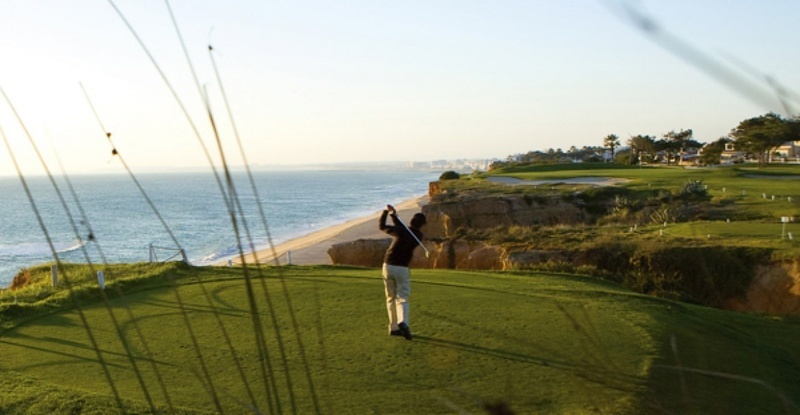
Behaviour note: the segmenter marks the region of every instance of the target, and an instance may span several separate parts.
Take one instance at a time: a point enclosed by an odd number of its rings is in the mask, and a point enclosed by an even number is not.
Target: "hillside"
[[[454,270],[414,270],[411,323],[416,337],[410,342],[386,335],[381,279],[376,269],[334,267],[284,267],[243,274],[243,268],[195,268],[177,264],[153,265],[117,265],[107,271],[110,283],[104,292],[96,288],[91,271],[79,265],[65,268],[72,281],[70,290],[47,288],[48,268],[32,269],[29,285],[21,290],[0,295],[2,390],[0,412],[11,414],[115,413],[117,405],[114,390],[127,413],[214,413],[215,399],[224,413],[250,413],[253,406],[266,413],[477,413],[507,408],[517,413],[746,413],[751,414],[800,413],[800,364],[800,320],[721,311],[634,293],[618,285],[583,276],[536,272],[474,272]],[[257,308],[253,313],[247,304],[251,291]],[[261,331],[266,342],[255,341]]]
[[[745,166],[696,169],[589,164],[523,166],[430,183],[430,203],[422,208],[429,221],[424,230],[430,257],[415,257],[414,267],[453,269],[535,270],[584,273],[615,281],[635,291],[712,307],[778,314],[800,314],[800,238],[800,220],[800,165],[782,165],[761,169]],[[361,241],[335,246],[330,252],[335,263],[379,267],[385,241]]]

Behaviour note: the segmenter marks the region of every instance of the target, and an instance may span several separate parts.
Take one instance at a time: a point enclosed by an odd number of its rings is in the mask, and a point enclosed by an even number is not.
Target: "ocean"
[[[150,206],[130,176],[124,174],[76,175],[66,179],[55,177],[56,182],[65,202],[61,202],[49,178],[40,176],[26,178],[35,204],[61,261],[85,263],[87,254],[93,263],[141,262],[149,260],[151,245],[170,249],[155,251],[159,259],[170,257],[177,248],[170,233],[185,252],[190,264],[207,265],[237,254],[238,250],[230,216],[217,182],[211,172],[140,174],[136,177],[157,211]],[[246,221],[258,250],[270,246],[258,210],[259,203],[264,211],[272,241],[276,244],[337,224],[378,212],[388,203],[395,204],[427,193],[428,183],[438,177],[437,173],[415,170],[287,170],[283,171],[254,171],[253,176],[261,200],[257,200],[245,173],[234,173],[234,182]],[[52,251],[19,178],[0,176],[0,287],[7,286],[19,270],[33,265],[55,261]]]

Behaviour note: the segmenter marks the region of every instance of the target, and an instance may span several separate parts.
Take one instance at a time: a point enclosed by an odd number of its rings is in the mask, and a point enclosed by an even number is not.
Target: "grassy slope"
[[[688,180],[702,180],[707,187],[711,202],[730,206],[736,217],[729,223],[722,218],[718,221],[705,221],[671,224],[664,230],[661,224],[653,223],[639,229],[645,236],[652,235],[700,240],[711,239],[713,244],[717,244],[758,247],[775,249],[778,257],[793,258],[800,254],[800,174],[800,165],[778,165],[762,168],[744,166],[688,169],[676,167],[635,167],[622,165],[585,163],[579,164],[531,165],[493,171],[492,175],[505,175],[527,180],[554,180],[581,177],[608,177],[629,179],[621,185],[635,193],[648,194],[658,189],[675,192]],[[487,191],[506,192],[520,192],[525,186],[512,189],[504,185],[491,185],[468,181],[461,183],[452,182],[447,185],[467,187],[477,186]],[[590,186],[561,185],[554,188],[584,190]],[[781,221],[782,216],[792,216],[796,220],[783,226]],[[542,186],[537,190],[526,190],[536,192],[547,192],[549,187]],[[795,240],[789,240],[787,233],[792,233]]]
[[[386,334],[381,282],[378,270],[329,267],[294,267],[267,270],[267,286],[275,313],[271,314],[258,280],[255,285],[261,318],[270,345],[269,385],[276,385],[282,412],[291,412],[287,372],[298,413],[312,413],[313,405],[306,375],[311,375],[322,413],[480,413],[480,403],[503,401],[519,413],[651,413],[660,409],[668,413],[799,413],[793,402],[786,406],[781,397],[800,403],[800,354],[795,350],[800,338],[799,321],[731,313],[642,296],[599,280],[567,275],[420,270],[413,271],[412,324],[416,337],[412,343]],[[110,306],[133,350],[134,360],[153,400],[163,409],[168,405],[158,379],[159,375],[176,413],[200,413],[214,409],[207,388],[197,375],[203,371],[184,322],[189,321],[223,407],[230,413],[241,413],[250,398],[222,337],[221,322],[229,336],[256,401],[265,412],[270,409],[254,342],[245,286],[240,269],[136,265],[109,270],[114,285],[126,293],[121,299],[108,288]],[[77,312],[61,300],[62,311],[42,300],[34,307],[2,306],[0,376],[0,413],[14,413],[107,413],[116,404]],[[97,340],[117,390],[134,413],[147,411],[144,394],[96,289],[76,288],[93,335]],[[288,289],[310,370],[306,372],[282,291]],[[277,346],[272,315],[281,331],[284,360]],[[142,332],[150,351],[146,352],[138,331]]]

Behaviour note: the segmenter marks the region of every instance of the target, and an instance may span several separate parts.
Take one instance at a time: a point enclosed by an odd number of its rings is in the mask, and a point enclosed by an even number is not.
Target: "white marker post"
[[[782,234],[781,239],[783,240],[785,239],[786,229],[786,224],[790,221],[790,217],[784,216],[785,217],[781,217],[782,227]]]
[[[100,289],[105,289],[105,282],[104,273],[102,270],[98,270],[100,271],[97,271],[97,279]]]

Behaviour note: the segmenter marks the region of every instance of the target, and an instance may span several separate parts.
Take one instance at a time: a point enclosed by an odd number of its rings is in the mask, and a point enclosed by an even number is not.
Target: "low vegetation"
[[[446,171],[439,176],[439,180],[456,180],[460,178],[460,174],[456,172],[451,170],[452,171]]]

